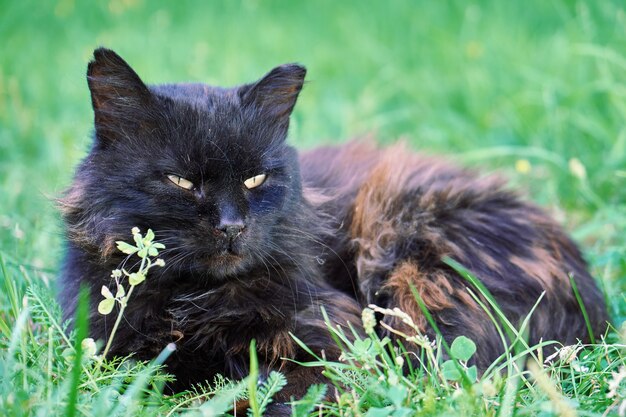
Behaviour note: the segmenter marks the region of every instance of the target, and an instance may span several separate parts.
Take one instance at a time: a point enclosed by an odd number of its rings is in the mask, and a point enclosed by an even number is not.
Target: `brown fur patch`
[[[351,234],[355,237],[374,240],[381,236],[376,233],[387,227],[391,226],[385,224],[389,222],[385,217],[385,209],[387,204],[390,200],[386,189],[387,183],[386,179],[388,172],[387,167],[383,165],[377,167],[360,190],[355,201],[353,221],[351,227]]]
[[[86,210],[83,208],[84,198],[84,181],[77,177],[72,185],[67,189],[62,197],[56,200],[58,209],[66,220],[67,230],[67,234],[69,241],[92,252],[97,252],[103,260],[107,258],[116,251],[116,237],[107,235],[102,236],[103,230],[97,231],[93,220],[85,214]]]
[[[555,284],[565,285],[569,288],[568,276],[563,270],[563,265],[559,263],[551,253],[545,249],[537,247],[531,249],[532,257],[524,258],[517,256],[511,256],[510,262],[518,267],[526,274],[540,283],[542,287],[546,290],[548,295],[555,290]]]
[[[294,358],[296,349],[292,338],[287,331],[276,333],[272,339],[261,340],[257,348],[267,359],[270,367],[274,367],[280,360],[282,363],[280,367],[281,369],[285,362],[280,359],[284,358]]]
[[[102,243],[102,246],[100,247],[101,255],[103,258],[107,258],[114,253],[117,249],[115,238],[111,236],[106,236]]]
[[[64,195],[56,200],[57,206],[58,208],[65,217],[73,215],[77,213],[80,209],[80,205],[84,198],[83,188],[83,184],[78,177],[76,178],[70,188],[65,191]]]
[[[431,313],[455,306],[451,299],[453,289],[448,280],[443,276],[430,277],[420,272],[418,266],[410,261],[402,263],[391,272],[381,289],[389,291],[393,294],[394,305],[404,312],[410,315],[421,331],[426,331],[426,320],[414,297],[411,286],[415,288],[424,302],[425,306]]]
[[[397,307],[411,317],[421,331],[426,331],[427,323],[410,287],[413,286],[420,296],[429,312],[436,316],[438,312],[452,308],[463,308],[466,313],[476,314],[480,308],[464,287],[457,287],[443,271],[432,273],[421,271],[418,265],[412,261],[403,262],[391,272],[382,287],[383,291],[389,291],[392,295],[393,303],[392,307]]]
[[[379,261],[388,258],[385,251],[396,239],[395,223],[398,217],[397,201],[406,179],[405,165],[401,159],[394,158],[395,154],[400,151],[400,146],[390,149],[376,165],[361,186],[354,201],[350,234],[357,246],[356,266],[359,276],[363,277],[368,272],[374,273],[383,271],[388,272],[392,265],[383,264]]]
[[[501,273],[502,269],[500,262],[495,258],[485,251],[477,251],[476,254],[482,263],[483,262],[488,269],[497,273]]]
[[[258,338],[257,350],[262,358],[266,358],[269,363],[273,365],[282,358],[294,356],[295,348],[294,342],[288,331],[284,331],[274,334],[272,338]],[[249,345],[245,344],[232,344],[227,351],[228,355],[237,355],[248,351]]]

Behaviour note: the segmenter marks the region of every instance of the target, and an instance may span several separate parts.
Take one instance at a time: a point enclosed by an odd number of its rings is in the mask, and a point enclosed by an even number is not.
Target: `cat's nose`
[[[222,223],[218,226],[218,230],[225,234],[228,239],[232,241],[242,233],[246,226],[241,222],[235,222],[233,223]]]

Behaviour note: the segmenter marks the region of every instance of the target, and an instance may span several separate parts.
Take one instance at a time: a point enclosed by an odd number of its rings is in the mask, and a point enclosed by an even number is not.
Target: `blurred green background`
[[[504,171],[520,189],[551,212],[581,243],[611,302],[612,313],[619,322],[626,311],[624,296],[626,263],[626,15],[622,1],[393,1],[178,1],[114,0],[97,2],[0,0],[0,253],[8,268],[23,269],[21,286],[34,279],[53,280],[62,252],[62,230],[53,200],[70,183],[73,168],[89,147],[92,116],[85,76],[86,65],[95,46],[108,46],[124,57],[147,83],[198,81],[219,85],[232,85],[255,80],[277,64],[296,61],[308,66],[308,81],[295,112],[290,137],[293,144],[305,148],[371,134],[386,144],[403,137],[416,150],[447,154],[465,164]]]

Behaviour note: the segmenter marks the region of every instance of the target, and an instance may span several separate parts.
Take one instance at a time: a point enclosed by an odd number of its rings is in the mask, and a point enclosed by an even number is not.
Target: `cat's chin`
[[[217,278],[223,278],[244,272],[248,269],[249,263],[244,256],[231,252],[222,252],[224,253],[217,254],[200,261],[198,267],[202,269],[210,275]]]

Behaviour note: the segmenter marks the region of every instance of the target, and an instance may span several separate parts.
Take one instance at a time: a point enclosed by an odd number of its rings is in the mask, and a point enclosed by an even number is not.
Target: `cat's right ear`
[[[88,64],[87,76],[95,117],[96,136],[101,140],[109,141],[114,140],[139,122],[141,113],[144,113],[152,98],[150,91],[131,67],[118,55],[114,51],[104,48],[99,48],[94,51],[94,59]]]
[[[303,86],[306,70],[303,66],[296,64],[286,64],[275,68],[254,84],[240,86],[239,93],[242,102],[244,106],[252,106],[269,116],[277,121],[287,123],[290,115],[295,105],[298,96]]]

